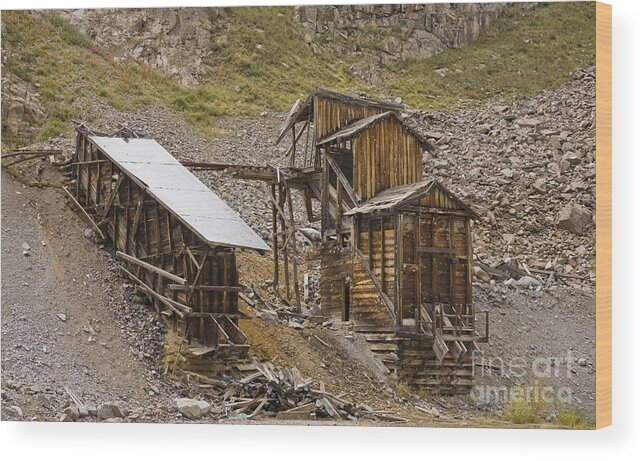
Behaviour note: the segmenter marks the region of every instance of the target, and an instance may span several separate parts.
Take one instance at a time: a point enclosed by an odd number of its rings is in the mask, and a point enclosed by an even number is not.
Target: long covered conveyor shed
[[[69,193],[92,220],[98,232],[113,243],[119,257],[125,264],[123,270],[191,347],[198,347],[202,354],[241,357],[247,353],[246,337],[237,325],[240,314],[238,307],[239,284],[234,249],[249,249],[261,252],[268,251],[269,247],[230,207],[154,140],[139,138],[132,133],[111,136],[94,132],[81,124],[77,129],[76,151],[74,161],[76,177],[75,189]]]

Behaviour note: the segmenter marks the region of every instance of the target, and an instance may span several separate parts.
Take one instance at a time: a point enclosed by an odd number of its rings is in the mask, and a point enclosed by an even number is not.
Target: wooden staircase
[[[423,389],[438,395],[448,395],[468,393],[474,383],[473,351],[475,347],[475,335],[470,315],[466,309],[463,313],[438,304],[433,310],[425,305],[421,305],[421,330],[397,327],[392,302],[382,291],[377,277],[369,270],[368,265],[358,248],[354,259],[351,298],[351,319],[354,323],[355,332],[362,335],[374,355],[400,381],[416,389]]]

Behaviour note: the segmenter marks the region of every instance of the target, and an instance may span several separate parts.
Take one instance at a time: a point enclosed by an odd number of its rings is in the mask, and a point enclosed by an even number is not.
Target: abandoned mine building
[[[150,300],[180,339],[182,360],[193,360],[195,366],[246,357],[248,347],[245,336],[238,326],[238,296],[239,290],[235,249],[248,249],[264,252],[270,249],[233,210],[153,139],[142,139],[129,130],[121,130],[113,135],[98,133],[79,123],[77,129],[76,148],[73,164],[75,168],[75,189],[67,192],[89,217],[98,233],[104,238],[111,241],[124,265],[121,269]]]
[[[402,120],[400,105],[373,101],[317,88],[303,104],[297,101],[285,121],[278,138],[278,143],[292,133],[290,154],[291,176],[295,184],[302,184],[302,176],[309,178],[305,187],[299,186],[308,202],[311,196],[321,201],[321,313],[353,322],[355,330],[364,334],[372,350],[385,366],[407,384],[441,393],[467,393],[473,384],[475,341],[485,341],[476,332],[476,317],[472,297],[472,254],[471,227],[479,215],[435,180],[423,178],[423,154],[428,148],[424,139]],[[305,142],[296,147],[305,130],[307,139],[312,128],[312,148]]]

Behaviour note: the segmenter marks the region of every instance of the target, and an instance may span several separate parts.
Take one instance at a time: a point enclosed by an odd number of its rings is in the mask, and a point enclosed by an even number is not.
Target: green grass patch
[[[559,405],[557,421],[563,427],[571,429],[590,429],[594,428],[594,423],[585,416],[579,409],[572,407]]]
[[[529,97],[543,90],[555,89],[568,80],[570,71],[595,64],[595,5],[589,2],[562,2],[558,3],[541,3],[528,10],[521,4],[510,4],[507,14],[499,19],[495,25],[483,32],[477,40],[467,46],[449,50],[427,59],[410,59],[392,68],[393,78],[389,81],[392,91],[414,107],[436,109],[454,109],[492,99],[507,101],[517,98]],[[437,73],[437,69],[447,69],[445,77]]]
[[[58,118],[54,118],[46,121],[46,122],[40,131],[37,136],[36,141],[40,142],[45,141],[55,136],[71,131],[72,127],[69,123]]]
[[[549,405],[542,397],[543,395],[541,383],[536,382],[532,385],[513,389],[512,394],[505,408],[504,413],[505,418],[515,424],[534,424],[544,422]]]

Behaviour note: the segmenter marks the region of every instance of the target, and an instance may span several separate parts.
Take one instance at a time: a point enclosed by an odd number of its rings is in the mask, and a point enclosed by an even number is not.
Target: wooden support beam
[[[401,295],[402,279],[401,281],[402,273],[401,269],[402,259],[402,236],[401,215],[394,215],[394,226],[395,232],[394,232],[396,244],[395,257],[395,304],[397,311],[397,317],[398,325],[402,325],[402,302]]]
[[[288,219],[284,211],[283,210],[283,205],[281,195],[281,188],[280,190],[280,196],[279,203],[272,195],[268,197],[270,197],[273,205],[273,207],[275,207],[279,214],[282,220],[287,221]]]
[[[291,238],[293,258],[293,269],[294,287],[296,299],[297,313],[301,313],[301,299],[299,289],[298,269],[297,260],[297,250],[295,232],[296,226],[294,216],[294,211],[292,203],[292,199],[290,189],[287,182],[284,182],[290,214],[290,226],[292,234]]]
[[[324,155],[320,161],[323,161],[323,171],[321,185],[321,210],[322,214],[321,219],[321,229],[323,230],[328,228],[329,202],[329,193],[328,189],[329,177],[329,167],[327,159],[328,155]]]
[[[385,222],[383,217],[380,218],[381,238],[381,246],[380,250],[381,252],[381,270],[382,278],[381,282],[382,286],[382,291],[386,292],[386,280],[385,257]]]
[[[273,184],[271,187],[271,191],[270,196],[272,203],[272,235],[273,257],[273,288],[275,292],[278,292],[279,284],[279,253],[278,248],[277,225],[277,211],[276,204],[277,206],[276,195],[276,186]]]
[[[456,254],[456,250],[452,248],[440,247],[429,247],[418,245],[417,250],[420,253],[430,254],[447,255],[452,255]]]
[[[119,265],[119,269],[131,278],[135,282],[139,285],[138,288],[142,291],[157,299],[158,300],[172,311],[182,318],[187,314],[192,313],[192,309],[187,306],[170,299],[156,292],[141,280],[125,268]]]
[[[171,280],[178,284],[187,285],[187,280],[174,274],[168,272],[164,270],[137,258],[129,255],[120,251],[116,252],[117,257],[121,259],[141,267],[157,274],[169,280]]]
[[[369,218],[368,220],[369,252],[368,259],[369,267],[372,271],[373,267],[373,224],[372,219]]]
[[[5,154],[2,154],[1,158],[3,159],[20,155],[36,156],[36,157],[40,156],[59,155],[64,152],[60,149],[45,149],[43,150],[15,150]]]
[[[89,165],[94,164],[107,163],[108,161],[109,160],[101,159],[97,159],[99,160],[80,161],[71,163],[70,165],[74,166],[81,165]]]
[[[196,268],[200,267],[199,266],[199,264],[194,255],[189,247],[189,246],[186,245],[185,248],[186,252],[188,255],[190,259]]]
[[[341,181],[339,180],[339,176],[337,176],[336,190],[337,192],[337,203],[335,211],[336,211],[335,222],[337,228],[342,227],[342,218],[343,214],[342,213],[343,208],[342,203],[343,199],[342,194],[343,187]],[[337,236],[339,237],[337,242],[340,247],[341,245],[340,240],[341,236]]]
[[[292,130],[292,143],[290,155],[291,155],[290,165],[294,167],[295,163],[296,147],[296,143],[298,138],[296,136],[296,131],[295,126],[293,123]]]
[[[197,285],[208,257],[210,248],[209,250],[209,247],[203,256],[202,260],[197,269],[197,271],[192,284],[190,287],[188,295],[188,302],[191,302],[193,295],[195,286]]]
[[[85,203],[88,207],[90,205],[91,189],[91,170],[90,165],[85,165],[87,169],[86,172],[86,188]],[[92,160],[91,149],[91,143],[89,146],[89,160]]]
[[[226,286],[204,285],[195,285],[193,289],[196,291],[223,292],[228,292],[237,293],[241,292],[246,291],[246,288],[241,286]],[[183,285],[177,284],[168,284],[167,288],[171,290],[182,291],[189,291],[191,287]]]
[[[141,195],[139,197],[136,210],[134,216],[131,234],[133,243],[133,250],[130,246],[130,252],[137,256],[137,236],[141,218],[143,213],[144,193],[145,192],[141,191]]]
[[[282,236],[282,240],[283,246],[282,246],[284,258],[284,279],[286,291],[286,300],[290,303],[290,284],[289,263],[288,240]],[[279,195],[278,211],[282,209],[285,203],[286,198],[284,191],[283,184],[279,183],[278,195]],[[282,232],[286,232],[286,220],[284,212],[280,212],[280,220],[281,228]],[[288,233],[288,238],[293,234]]]
[[[74,169],[75,169],[76,182],[75,187],[75,197],[77,201],[80,197],[80,166],[77,165]],[[82,135],[78,132],[76,136],[76,149],[73,157],[77,160],[80,160],[81,146],[81,139]],[[111,161],[110,164],[111,167]]]
[[[119,172],[119,175],[114,188],[111,192],[109,198],[101,215],[100,218],[101,221],[105,219],[109,211],[112,206],[121,185],[125,177],[124,173]]]
[[[98,234],[102,240],[106,240],[105,236],[100,228],[84,208],[69,191],[66,187],[63,187],[64,192],[69,196],[74,203],[82,212],[87,218],[94,229]]]
[[[341,169],[332,157],[331,155],[327,155],[328,164],[332,167],[339,181],[343,186],[345,191],[352,202],[353,206],[360,205],[361,201],[355,192],[353,188]]]
[[[312,111],[309,111],[306,126],[306,140],[305,145],[304,160],[303,167],[306,167],[308,163],[309,140],[310,136],[311,126]],[[312,148],[311,150],[311,161],[313,155]]]
[[[415,236],[415,245],[416,249],[415,254],[415,261],[417,265],[416,278],[416,297],[414,313],[415,313],[416,332],[420,333],[421,327],[420,323],[421,319],[421,311],[420,313],[422,298],[422,267],[421,254],[418,250],[420,245],[421,225],[421,217],[420,213],[415,213],[415,220],[416,229]]]
[[[213,316],[214,318],[218,318],[227,317],[231,319],[249,319],[250,317],[243,313],[234,314],[226,313],[206,313],[193,312],[187,315],[188,318],[200,318],[204,317],[207,318]]]

